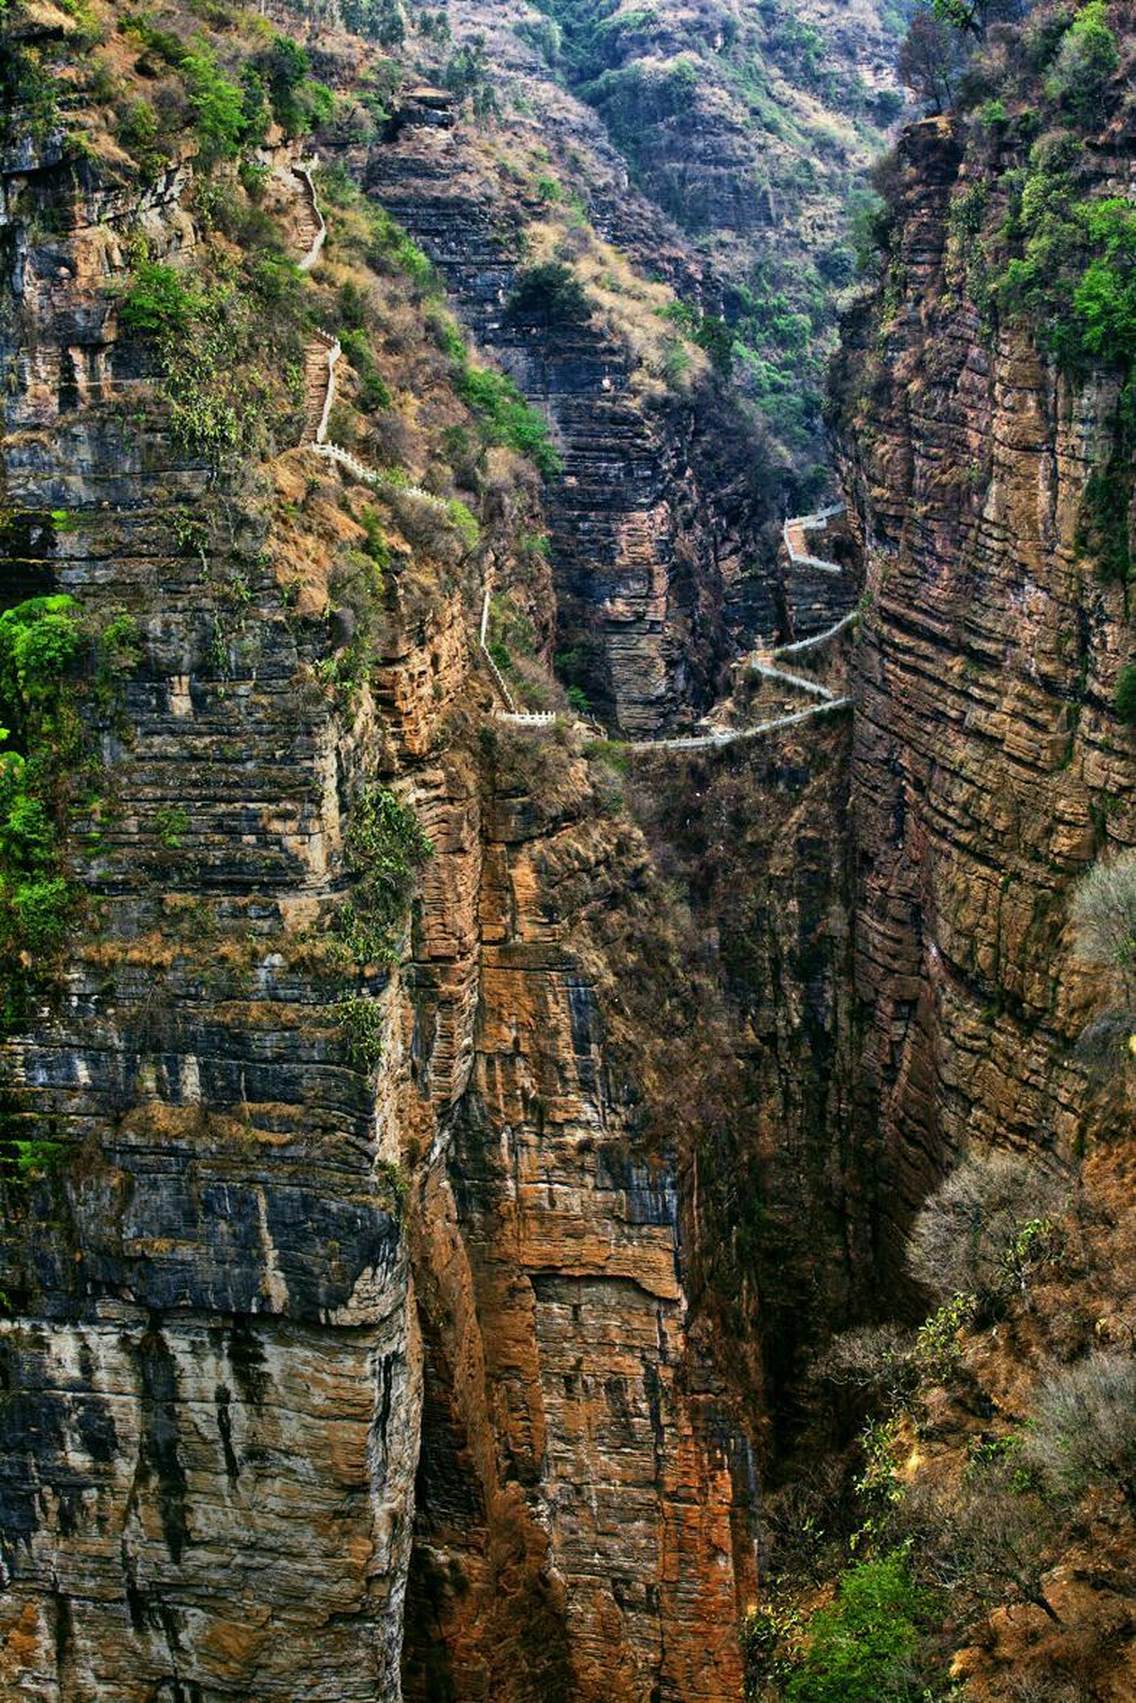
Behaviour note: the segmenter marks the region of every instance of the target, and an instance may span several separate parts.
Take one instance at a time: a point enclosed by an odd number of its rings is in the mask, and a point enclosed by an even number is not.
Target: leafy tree
[[[951,106],[963,64],[958,35],[934,7],[922,5],[914,13],[899,53],[898,70],[902,81],[932,113],[940,113]]]
[[[347,28],[386,47],[399,47],[406,38],[406,21],[400,0],[341,0],[341,9],[344,22]]]
[[[1087,205],[1082,216],[1088,243],[1095,255],[1076,286],[1073,299],[1074,312],[1078,320],[1082,345],[1089,354],[1127,362],[1136,357],[1136,211],[1124,199],[1114,198]]]
[[[1051,98],[1059,100],[1080,124],[1088,126],[1099,113],[1109,82],[1119,68],[1120,57],[1115,38],[1107,22],[1106,0],[1089,0],[1078,11],[1062,42],[1053,71],[1047,81],[1046,90]]]
[[[270,47],[252,61],[251,72],[264,89],[273,116],[288,135],[298,135],[330,117],[334,106],[334,98],[327,87],[310,79],[310,61],[306,50],[289,36],[276,35]]]

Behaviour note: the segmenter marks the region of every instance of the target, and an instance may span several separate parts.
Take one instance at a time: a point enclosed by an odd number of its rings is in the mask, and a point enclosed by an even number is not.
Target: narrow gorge
[[[1136,473],[1136,19],[1126,2],[631,0],[266,0],[0,1],[0,245],[3,251],[0,671],[0,1697],[51,1703],[1122,1703],[1136,1697],[1136,1159],[1136,661],[1129,616]]]

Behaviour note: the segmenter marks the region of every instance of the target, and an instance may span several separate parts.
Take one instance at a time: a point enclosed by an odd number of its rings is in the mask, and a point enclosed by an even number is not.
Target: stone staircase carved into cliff
[[[336,368],[343,352],[339,339],[319,327],[304,354],[305,445],[321,456],[351,473],[355,478],[380,488],[391,485],[391,476],[371,467],[345,447],[328,441],[329,422],[336,392]],[[526,712],[519,709],[487,644],[491,592],[487,584],[478,641],[491,678],[504,707],[495,712],[498,719],[515,725],[544,729],[551,727],[557,719],[554,712]],[[318,261],[326,239],[326,228],[309,166],[298,163],[291,168],[304,187],[310,217],[300,228],[308,246],[298,264],[301,271],[310,272]],[[435,495],[419,487],[407,487],[419,499],[445,506]]]
[[[298,162],[293,165],[292,170],[303,186],[305,214],[301,221],[300,234],[302,239],[306,239],[307,245],[298,265],[299,270],[304,273],[310,272],[317,263],[326,240],[327,228],[318,200],[311,172],[311,163]]]
[[[775,666],[777,659],[819,648],[850,627],[857,617],[854,610],[822,632],[771,651],[755,651],[745,664],[751,671],[819,700],[805,709],[741,728],[723,728],[672,738],[621,742],[628,751],[716,749],[844,710],[851,701],[821,683]],[[351,451],[326,439],[335,395],[335,369],[343,353],[339,340],[320,328],[305,354],[306,448],[380,489],[392,487],[391,475],[369,466]],[[495,719],[513,725],[549,732],[559,720],[555,712],[520,711],[487,643],[491,590],[486,584],[479,633],[479,647],[503,707],[494,711]],[[812,555],[808,549],[808,533],[827,530],[828,522],[844,513],[844,504],[835,504],[813,513],[786,519],[782,532],[791,564],[838,576],[844,572],[838,563]],[[298,164],[292,168],[305,187],[312,216],[310,244],[299,264],[301,271],[311,271],[318,259],[326,238],[326,228],[309,166]],[[421,500],[445,506],[439,498],[419,487],[403,487]]]

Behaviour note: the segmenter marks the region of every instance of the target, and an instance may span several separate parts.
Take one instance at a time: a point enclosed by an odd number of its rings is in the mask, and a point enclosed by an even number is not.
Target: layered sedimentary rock
[[[1096,992],[1072,959],[1067,913],[1071,888],[1093,859],[1131,845],[1132,746],[1110,703],[1126,648],[1125,591],[1100,579],[1079,535],[1088,474],[1109,458],[1119,376],[1106,370],[1070,379],[1040,352],[1027,324],[1006,317],[993,332],[959,284],[959,255],[950,253],[951,213],[983,178],[972,151],[963,175],[964,133],[941,118],[914,126],[900,145],[892,276],[906,280],[897,303],[851,323],[839,378],[846,481],[861,528],[867,614],[855,654],[854,829],[859,855],[856,989],[864,1019],[859,1113],[863,1132],[879,1131],[882,1255],[900,1247],[896,1231],[951,1156],[970,1144],[1050,1145],[1073,1152],[1115,1118],[1073,1054]],[[1105,156],[1093,171],[1107,185],[1117,163]]]
[[[404,1229],[389,1167],[409,1071],[399,1040],[400,978],[373,987],[390,1031],[389,1064],[377,1095],[350,1065],[318,979],[304,968],[302,938],[343,880],[341,792],[360,759],[319,692],[304,683],[322,634],[288,619],[259,513],[233,493],[231,551],[222,559],[176,545],[178,527],[214,504],[209,470],[174,446],[136,343],[120,334],[103,279],[123,267],[123,231],[140,219],[168,253],[194,241],[176,177],[152,195],[70,196],[67,174],[8,174],[10,287],[21,310],[6,401],[5,496],[10,514],[40,516],[28,553],[38,589],[66,591],[94,623],[129,611],[140,648],[102,738],[98,822],[69,849],[87,909],[62,990],[4,1050],[8,1137],[50,1135],[65,1156],[45,1177],[5,1186],[3,1686],[33,1697],[298,1696],[346,1698],[396,1694],[420,1393],[420,1359]],[[68,227],[48,245],[28,243],[26,221],[43,193],[58,193]],[[238,610],[226,592],[232,574],[244,588]]]
[[[401,593],[396,562],[372,687],[348,709],[314,674],[340,641],[313,588],[336,538],[355,535],[332,472],[305,451],[285,453],[236,490],[176,446],[145,346],[124,334],[102,279],[124,268],[123,226],[143,220],[155,253],[175,258],[195,243],[187,166],[148,200],[74,196],[67,172],[8,176],[21,320],[7,405],[6,498],[20,525],[20,589],[65,590],[95,625],[129,611],[138,641],[103,730],[97,830],[67,848],[88,905],[61,988],[4,1046],[11,1131],[51,1135],[62,1157],[5,1193],[3,1684],[31,1697],[397,1697],[409,1556],[417,1518],[407,1689],[411,1696],[728,1698],[738,1691],[737,1617],[752,1591],[754,1463],[719,1366],[691,1328],[688,1127],[643,1136],[641,1106],[665,1107],[665,1087],[611,1049],[597,987],[614,985],[602,931],[586,950],[557,919],[589,902],[620,914],[626,888],[654,881],[637,832],[602,813],[581,757],[519,744],[511,768],[470,737],[489,699],[473,677],[478,604],[457,592]],[[353,883],[343,837],[361,785],[395,786],[433,842],[404,959],[361,989],[382,1015],[382,1063],[367,1071],[346,1043],[321,942]],[[27,221],[47,191],[66,223],[49,245],[25,242]],[[645,980],[660,999],[683,987],[682,961],[664,955]],[[280,577],[300,560],[313,577],[286,595]],[[225,529],[198,532],[221,499]]]
[[[767,452],[723,396],[717,399],[739,441],[724,445],[709,417],[713,399],[663,395],[647,401],[634,381],[635,357],[623,339],[599,320],[550,321],[541,308],[510,310],[510,295],[526,263],[527,225],[539,223],[540,203],[502,194],[487,174],[483,151],[465,123],[445,127],[424,123],[413,106],[387,142],[371,149],[365,170],[368,190],[404,224],[440,268],[465,323],[550,421],[564,470],[546,493],[549,533],[555,570],[557,651],[576,654],[575,672],[599,714],[632,737],[646,737],[709,705],[739,628],[776,629],[776,577],[762,528],[767,519],[755,484]],[[679,277],[691,261],[667,226],[639,202],[640,217],[656,240],[648,247],[654,264],[668,252]]]

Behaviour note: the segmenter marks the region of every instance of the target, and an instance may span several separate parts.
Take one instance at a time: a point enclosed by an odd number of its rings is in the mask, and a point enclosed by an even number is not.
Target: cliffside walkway
[[[776,666],[777,660],[818,649],[852,625],[856,618],[855,610],[816,635],[770,650],[755,651],[743,665],[763,677],[817,700],[803,709],[745,727],[712,729],[702,733],[667,738],[618,742],[626,751],[691,751],[721,748],[839,712],[851,702],[820,682]],[[329,423],[336,392],[336,368],[343,352],[338,338],[320,329],[305,353],[305,447],[379,489],[396,489],[390,474],[369,466],[349,449],[328,440]],[[551,731],[558,719],[556,712],[532,712],[520,710],[488,646],[491,587],[486,584],[479,633],[479,647],[502,706],[494,712],[496,720],[537,731]],[[844,513],[844,506],[838,503],[814,513],[786,519],[782,532],[791,564],[838,576],[844,572],[838,563],[813,555],[808,548],[810,533],[827,530],[828,522]],[[326,239],[326,227],[308,164],[296,164],[292,169],[304,188],[311,219],[305,221],[301,233],[309,243],[299,264],[300,271],[310,272],[318,261]],[[445,507],[441,499],[419,487],[396,487],[419,500]]]
[[[704,733],[667,739],[630,742],[625,748],[631,750],[691,750],[712,749],[764,735],[844,710],[852,701],[846,696],[839,696],[821,682],[777,665],[780,660],[805,654],[822,648],[856,623],[858,611],[852,611],[818,633],[779,647],[755,650],[745,661],[742,668],[817,701],[800,711],[788,713],[745,727],[716,729]],[[791,563],[832,575],[843,575],[844,569],[837,563],[809,552],[809,533],[826,530],[829,522],[845,513],[843,504],[835,504],[816,512],[787,519],[782,532]]]
[[[336,392],[336,368],[344,352],[338,338],[319,328],[304,353],[305,426],[302,443],[327,460],[345,469],[359,480],[380,488],[393,486],[390,475],[371,467],[346,447],[328,441],[329,422]],[[557,720],[554,712],[528,712],[519,709],[487,644],[490,603],[490,587],[486,585],[479,638],[481,651],[504,708],[496,711],[497,719],[517,725],[545,730]],[[326,228],[309,166],[298,162],[292,169],[304,188],[308,218],[302,221],[300,235],[308,243],[298,265],[301,272],[310,272],[318,262],[326,240]],[[420,487],[399,487],[418,500],[445,509],[444,501]]]
[[[300,271],[304,273],[310,272],[317,263],[326,240],[327,228],[318,200],[311,172],[313,163],[296,162],[291,169],[303,187],[305,214],[301,221],[300,236],[308,242],[304,252],[297,264]]]
[[[808,514],[787,519],[783,527],[783,538],[791,565],[811,568],[823,573],[839,576],[843,573],[842,567],[834,561],[812,554],[808,547],[810,533],[827,530],[828,522],[843,515],[845,511],[844,505],[838,503]]]

